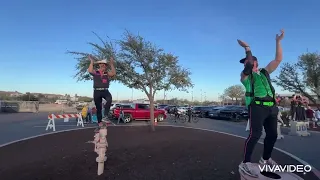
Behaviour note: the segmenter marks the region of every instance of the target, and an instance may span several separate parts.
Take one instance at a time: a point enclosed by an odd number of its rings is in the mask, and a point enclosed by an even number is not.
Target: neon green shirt
[[[262,98],[268,96],[272,97],[274,96],[271,89],[266,76],[262,73],[260,72],[261,68],[258,73],[254,72],[252,73],[253,77],[254,85],[254,97],[252,97],[246,96],[245,97],[246,106],[248,106],[252,101],[255,96],[256,97]],[[251,75],[249,75],[246,79],[242,81],[242,83],[244,86],[246,90],[246,92],[252,92],[251,89]]]

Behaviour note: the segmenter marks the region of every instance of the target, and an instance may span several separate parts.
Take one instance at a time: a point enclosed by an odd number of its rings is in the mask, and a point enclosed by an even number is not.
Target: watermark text
[[[266,172],[281,173],[285,172],[290,173],[305,173],[310,172],[312,171],[312,167],[309,165],[259,165],[260,172]]]

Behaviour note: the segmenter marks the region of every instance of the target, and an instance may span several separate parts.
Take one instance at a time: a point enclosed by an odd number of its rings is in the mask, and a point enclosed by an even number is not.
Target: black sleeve
[[[246,59],[251,60],[253,60],[252,52],[250,51],[246,51]]]
[[[248,75],[250,75],[252,73],[253,63],[253,59],[252,52],[250,51],[246,51],[246,59],[248,59],[248,62],[247,62],[243,71],[243,74]]]
[[[244,75],[248,75],[247,76],[251,74],[252,73],[253,65],[253,63],[252,65],[250,61],[248,62],[247,62],[245,66],[243,71],[242,71]]]
[[[90,71],[89,73],[90,75],[95,76],[97,74],[95,72],[91,73]]]

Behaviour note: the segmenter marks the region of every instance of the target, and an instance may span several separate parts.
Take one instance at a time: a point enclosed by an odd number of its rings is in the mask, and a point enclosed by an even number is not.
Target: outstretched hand
[[[238,39],[237,42],[238,40],[239,45],[245,48],[245,47],[249,47],[249,45],[245,42],[241,40]]]
[[[114,64],[114,59],[111,55],[109,62],[110,64]]]
[[[89,54],[88,57],[88,58],[91,62],[92,64],[94,61],[94,60],[93,56]]]
[[[281,41],[284,37],[284,33],[285,33],[283,29],[282,28],[280,36],[279,34],[276,34],[276,41]]]

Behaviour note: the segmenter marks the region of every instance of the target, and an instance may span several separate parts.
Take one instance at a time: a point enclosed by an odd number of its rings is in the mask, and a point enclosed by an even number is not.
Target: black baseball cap
[[[246,57],[244,58],[239,61],[240,63],[244,64],[244,63],[246,59]],[[257,58],[254,56],[252,56],[254,61],[257,61]]]

